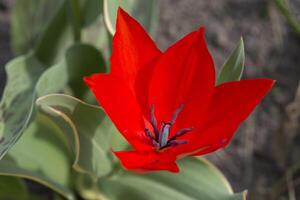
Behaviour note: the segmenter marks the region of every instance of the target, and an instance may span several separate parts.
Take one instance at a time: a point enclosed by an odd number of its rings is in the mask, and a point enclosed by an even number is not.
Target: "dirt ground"
[[[251,199],[278,199],[283,194],[290,199],[295,199],[300,196],[300,177],[299,173],[300,135],[299,123],[300,109],[300,87],[298,88],[300,77],[300,37],[290,27],[287,22],[278,11],[271,0],[177,0],[160,0],[160,20],[156,40],[161,48],[164,49],[187,33],[201,26],[206,26],[206,38],[217,68],[219,68],[239,40],[243,36],[246,49],[246,68],[243,78],[267,77],[277,80],[276,86],[246,122],[240,128],[228,148],[207,156],[211,160],[224,172],[237,192],[248,189]],[[4,84],[4,73],[3,66],[12,56],[9,45],[9,29],[7,20],[0,20],[0,94]],[[295,18],[300,22],[300,0],[290,0],[292,12]],[[0,13],[0,19],[5,19],[5,10]]]

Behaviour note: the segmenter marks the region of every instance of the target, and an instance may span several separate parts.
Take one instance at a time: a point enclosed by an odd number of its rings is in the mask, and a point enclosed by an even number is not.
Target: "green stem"
[[[72,13],[71,11],[72,20],[71,18],[73,24],[74,38],[75,42],[80,42],[81,40],[81,19],[80,10],[79,1],[77,0],[68,0],[70,1],[71,9]]]
[[[271,189],[270,193],[272,198],[270,199],[275,199],[287,190],[286,178],[287,174],[288,176],[292,176],[300,171],[300,162],[297,162],[286,170],[285,175],[274,184]]]
[[[300,26],[299,22],[295,19],[294,18],[291,14],[289,10],[283,1],[284,0],[274,0],[275,5],[276,5],[281,12],[286,18],[288,22],[294,29],[297,34],[300,35]]]

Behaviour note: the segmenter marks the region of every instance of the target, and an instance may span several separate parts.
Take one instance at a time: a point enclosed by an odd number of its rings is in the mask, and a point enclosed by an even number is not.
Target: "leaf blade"
[[[139,174],[121,171],[118,175],[98,182],[99,190],[108,200],[115,200],[125,196],[131,199],[141,199],[145,200],[156,199],[181,199],[192,200],[196,199],[203,200],[218,200],[222,199],[231,200],[244,200],[243,195],[239,194],[234,195],[228,182],[220,172],[207,161],[200,158],[187,158],[179,161],[181,172],[177,174],[172,174],[167,172],[163,172],[144,174]]]
[[[67,148],[60,136],[63,134],[57,126],[43,115],[38,114],[34,120],[26,130],[23,136],[16,145],[14,145],[8,154],[0,161],[0,175],[26,178],[35,181],[48,187],[69,199],[75,199],[70,189],[70,185],[71,175],[70,171],[71,165]]]
[[[225,82],[234,81],[240,80],[241,77],[244,69],[245,58],[244,45],[243,39],[241,38],[239,43],[228,58],[226,62],[223,65],[219,74],[217,81],[217,85],[221,84]]]
[[[80,44],[76,44],[68,49],[67,55],[71,54],[75,50],[76,59],[76,63],[65,60],[49,68],[45,67],[32,53],[17,58],[12,61],[5,67],[8,74],[8,79],[6,87],[3,94],[3,97],[0,103],[0,160],[20,137],[25,128],[30,122],[35,110],[34,101],[40,96],[55,92],[63,92],[66,87],[70,84],[75,86],[74,90],[80,91],[79,95],[83,94],[87,88],[80,77],[86,76],[98,70],[98,67],[103,70],[103,66],[97,66],[101,64],[101,55],[97,49],[88,45]],[[80,86],[82,88],[76,88],[76,86]]]
[[[17,177],[0,176],[0,199],[20,199],[29,200],[29,195],[25,184],[22,179],[16,178]]]
[[[105,115],[104,111],[98,107],[87,104],[73,97],[62,94],[52,94],[39,98],[36,102],[41,111],[57,122],[55,123],[62,124],[59,120],[63,120],[63,123],[68,124],[68,128],[64,129],[67,134],[75,139],[72,143],[73,148],[75,151],[75,159],[73,165],[73,167],[76,171],[87,174],[96,179],[107,175],[112,169],[111,161],[108,154],[110,154],[110,145],[111,136],[116,130],[110,121]]]

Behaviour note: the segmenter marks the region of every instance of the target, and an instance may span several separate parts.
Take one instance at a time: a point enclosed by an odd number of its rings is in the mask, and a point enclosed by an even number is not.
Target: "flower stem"
[[[286,3],[282,0],[274,0],[274,2],[277,7],[286,18],[288,22],[294,29],[297,34],[300,35],[300,25],[298,21],[294,18],[287,7]]]
[[[68,0],[70,1],[71,11],[71,18],[73,26],[74,37],[74,41],[76,42],[80,42],[81,40],[81,19],[80,8],[79,1],[77,0]]]

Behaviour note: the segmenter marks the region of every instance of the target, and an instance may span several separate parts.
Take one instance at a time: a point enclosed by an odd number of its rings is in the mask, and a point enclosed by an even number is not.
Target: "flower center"
[[[169,138],[170,133],[171,131],[171,127],[175,124],[177,117],[182,110],[184,106],[182,103],[175,111],[172,116],[171,121],[167,122],[162,121],[159,129],[158,127],[157,122],[154,112],[154,106],[152,105],[150,109],[150,122],[153,129],[153,133],[150,129],[146,128],[145,129],[144,131],[146,136],[151,140],[153,146],[157,148],[157,150],[162,150],[168,147],[173,147],[179,145],[188,143],[187,142],[187,140],[177,140],[178,138],[179,137],[193,130],[191,129],[193,128],[185,128],[178,131],[173,136]]]

